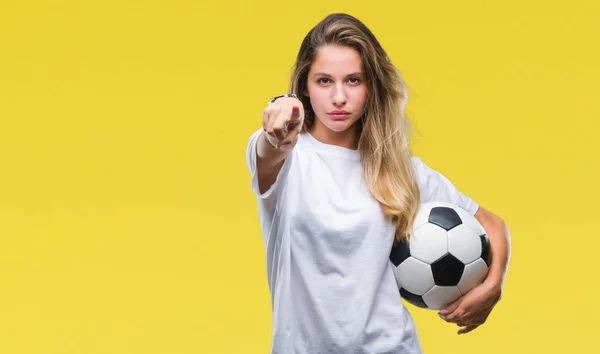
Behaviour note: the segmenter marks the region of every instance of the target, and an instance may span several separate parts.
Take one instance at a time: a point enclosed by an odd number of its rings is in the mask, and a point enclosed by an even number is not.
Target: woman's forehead
[[[329,75],[347,75],[352,73],[361,72],[362,67],[359,53],[352,48],[344,46],[325,46],[318,49],[315,59],[311,66],[311,72],[316,73],[321,73]]]

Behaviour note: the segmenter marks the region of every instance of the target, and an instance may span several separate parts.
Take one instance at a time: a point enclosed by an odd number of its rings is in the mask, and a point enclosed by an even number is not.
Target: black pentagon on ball
[[[458,213],[454,209],[447,207],[435,207],[431,209],[428,222],[437,225],[443,228],[448,231],[457,226],[463,223]]]
[[[465,266],[463,263],[451,254],[448,253],[442,257],[431,264],[434,281],[436,285],[441,286],[456,286],[459,282],[462,276]]]
[[[423,300],[422,296],[417,295],[412,293],[408,291],[403,288],[400,288],[400,293],[402,297],[410,303],[418,307],[423,308],[428,308],[428,307]]]
[[[397,267],[405,260],[410,257],[410,248],[408,243],[404,239],[395,245],[394,245],[391,250],[389,258],[392,263]]]
[[[491,259],[490,244],[489,240],[486,234],[484,234],[479,236],[481,241],[482,251],[481,258],[484,260],[488,267],[490,266]]]

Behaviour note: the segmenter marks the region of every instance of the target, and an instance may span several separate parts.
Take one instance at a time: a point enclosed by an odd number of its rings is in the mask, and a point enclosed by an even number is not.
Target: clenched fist
[[[296,98],[290,97],[284,97],[278,99],[266,108],[263,112],[263,130],[267,133],[266,138],[269,143],[279,149],[290,144],[294,143],[302,128],[304,117],[304,108],[302,102]]]

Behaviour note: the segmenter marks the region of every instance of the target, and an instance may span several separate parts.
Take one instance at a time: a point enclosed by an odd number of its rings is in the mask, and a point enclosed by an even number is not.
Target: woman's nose
[[[347,96],[342,87],[336,87],[335,89],[334,87],[333,100],[333,104],[337,106],[343,106],[347,101]]]

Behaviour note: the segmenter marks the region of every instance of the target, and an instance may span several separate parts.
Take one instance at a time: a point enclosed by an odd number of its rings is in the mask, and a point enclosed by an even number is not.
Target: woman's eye
[[[319,78],[317,81],[318,84],[327,84],[331,82],[330,79],[326,78]],[[360,78],[355,78],[357,77],[348,79],[348,81],[352,84],[358,84],[361,82]]]

